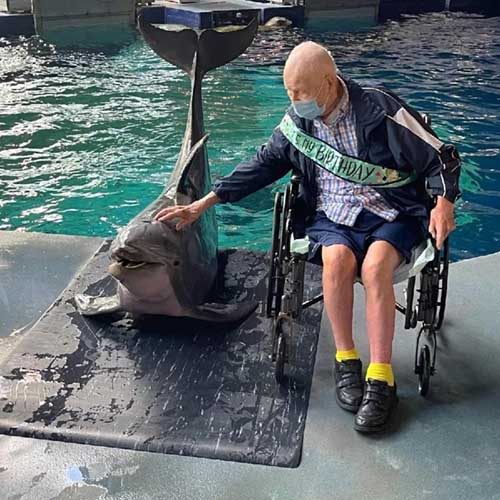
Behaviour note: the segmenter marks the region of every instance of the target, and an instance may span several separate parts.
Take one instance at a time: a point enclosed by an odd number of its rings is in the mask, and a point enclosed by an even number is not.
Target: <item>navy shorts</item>
[[[358,262],[358,275],[360,272],[362,263],[369,246],[373,241],[384,240],[392,244],[408,263],[411,258],[412,249],[427,238],[427,220],[423,218],[399,214],[394,221],[389,222],[377,215],[363,208],[357,218],[353,227],[333,222],[321,211],[316,213],[312,222],[305,230],[311,243],[309,257],[311,261],[321,264],[321,247],[336,244],[344,244],[352,250]]]

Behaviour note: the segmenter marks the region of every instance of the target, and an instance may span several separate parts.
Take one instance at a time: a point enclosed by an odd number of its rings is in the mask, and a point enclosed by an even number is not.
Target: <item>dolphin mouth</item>
[[[117,263],[123,267],[127,269],[137,269],[145,266],[147,263],[143,261],[135,262],[137,261],[132,261],[125,259],[120,258],[116,258],[115,261]]]
[[[148,263],[142,260],[137,260],[127,255],[120,253],[122,252],[118,252],[112,256],[112,261],[124,268],[129,269],[137,269],[145,266]]]
[[[124,259],[111,258],[112,260],[108,267],[108,273],[116,279],[122,281],[130,273],[134,273],[138,272],[138,270],[146,268],[147,262],[139,262],[131,261]]]

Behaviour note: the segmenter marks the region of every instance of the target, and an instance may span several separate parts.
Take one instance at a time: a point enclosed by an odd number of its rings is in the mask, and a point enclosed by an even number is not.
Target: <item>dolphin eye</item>
[[[173,266],[174,266],[176,267],[180,265],[180,261],[176,260],[174,261],[173,262]]]

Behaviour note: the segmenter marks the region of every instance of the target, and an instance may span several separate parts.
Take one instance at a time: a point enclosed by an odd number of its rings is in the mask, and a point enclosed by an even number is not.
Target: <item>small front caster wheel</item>
[[[430,351],[428,345],[423,345],[420,349],[417,368],[418,378],[419,376],[419,394],[422,396],[426,396],[428,392],[430,384],[431,368],[430,355]]]

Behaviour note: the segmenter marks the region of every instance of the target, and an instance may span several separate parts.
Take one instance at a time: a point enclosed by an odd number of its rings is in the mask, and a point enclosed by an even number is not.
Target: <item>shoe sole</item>
[[[370,433],[376,433],[386,431],[389,426],[393,418],[394,413],[393,412],[397,405],[400,398],[397,398],[391,408],[391,413],[389,417],[386,422],[377,426],[365,427],[367,426],[361,426],[355,423],[354,424],[354,429],[359,432],[367,434]]]

